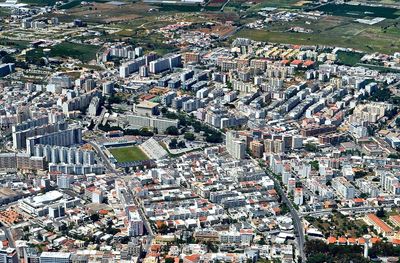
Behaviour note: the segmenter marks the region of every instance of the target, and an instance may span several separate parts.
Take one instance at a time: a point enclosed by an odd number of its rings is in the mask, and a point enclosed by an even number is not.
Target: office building
[[[40,263],[70,263],[71,255],[71,253],[59,252],[42,252],[40,256]]]

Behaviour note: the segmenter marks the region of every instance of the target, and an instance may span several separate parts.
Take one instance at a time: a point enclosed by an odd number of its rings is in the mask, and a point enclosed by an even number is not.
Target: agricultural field
[[[75,0],[59,7],[60,9],[64,9],[65,13],[58,13],[56,15],[61,22],[70,22],[76,19],[80,19],[88,23],[98,24],[99,23],[103,24],[124,23],[134,21],[141,18],[154,15],[148,11],[152,8],[157,8],[142,2],[131,3],[133,2],[127,2],[123,5],[116,5],[108,3],[110,1],[104,0],[93,0],[90,5],[81,5],[81,1]]]
[[[64,4],[59,7],[61,9],[68,9],[73,8],[79,6],[81,6],[82,1],[78,0],[73,0],[71,1],[70,1]],[[88,0],[84,2],[89,2],[104,3],[108,2],[108,0]]]
[[[203,7],[199,5],[191,4],[173,4],[161,3],[159,4],[155,4],[155,8],[156,8],[161,12],[199,12],[201,11]]]
[[[19,2],[35,6],[53,6],[60,1],[54,0],[22,0]],[[64,0],[62,5],[61,3],[60,8],[62,9],[66,9],[81,5],[81,0]],[[108,2],[108,0],[87,0],[84,2]]]
[[[233,37],[245,37],[259,41],[267,41],[277,43],[282,43],[306,45],[314,45],[337,46],[351,48],[371,53],[374,52],[381,52],[391,54],[400,50],[400,27],[397,20],[386,20],[376,25],[368,26],[354,22],[354,18],[333,16],[328,16],[315,21],[298,20],[293,22],[287,23],[282,22],[267,26],[267,28],[261,30],[249,29],[243,29],[236,33]],[[297,26],[312,30],[312,33],[305,33],[287,32],[289,27]]]
[[[19,2],[23,3],[36,6],[52,6],[56,4],[57,0],[23,0]]]
[[[273,7],[287,9],[296,9],[300,7],[301,7],[304,2],[305,1],[297,0],[272,0],[264,1],[260,0],[255,2],[258,3],[251,8],[250,9],[251,11],[258,10],[265,7]]]
[[[379,6],[350,5],[350,4],[327,4],[319,7],[314,10],[316,10],[324,12],[331,15],[340,16],[346,16],[358,18],[369,17],[381,17],[389,19],[397,19],[400,15],[400,10],[394,8]]]
[[[134,147],[128,147],[110,148],[109,150],[111,153],[119,163],[128,162],[138,161],[147,160],[149,159],[145,153],[137,146],[132,146]]]
[[[9,40],[4,38],[0,38],[0,46],[2,45],[7,46],[11,46],[13,47],[21,50],[29,46],[29,42],[28,41],[18,40]]]
[[[227,0],[213,0],[209,1],[207,5],[204,9],[208,11],[220,11],[223,6]]]
[[[0,18],[6,16],[10,15],[10,9],[4,8],[0,8]]]

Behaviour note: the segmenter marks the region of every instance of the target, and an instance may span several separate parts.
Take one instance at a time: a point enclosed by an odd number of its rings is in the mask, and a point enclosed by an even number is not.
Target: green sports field
[[[119,163],[125,162],[129,162],[147,160],[149,159],[145,153],[137,146],[130,146],[132,147],[127,147],[113,148],[109,149],[109,150]]]

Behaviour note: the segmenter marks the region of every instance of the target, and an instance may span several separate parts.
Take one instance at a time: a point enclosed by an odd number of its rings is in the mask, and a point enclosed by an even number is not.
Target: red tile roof
[[[329,236],[327,240],[328,244],[332,244],[336,243],[337,239],[335,237],[331,236],[330,237]]]

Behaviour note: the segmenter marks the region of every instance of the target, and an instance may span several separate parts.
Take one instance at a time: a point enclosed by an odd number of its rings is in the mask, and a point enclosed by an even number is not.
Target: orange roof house
[[[336,237],[330,236],[329,238],[328,236],[327,243],[330,244],[336,244],[337,240]]]
[[[364,218],[364,220],[367,224],[371,225],[375,228],[377,232],[383,234],[384,236],[388,236],[392,234],[393,234],[393,229],[383,221],[374,214],[367,214]]]

